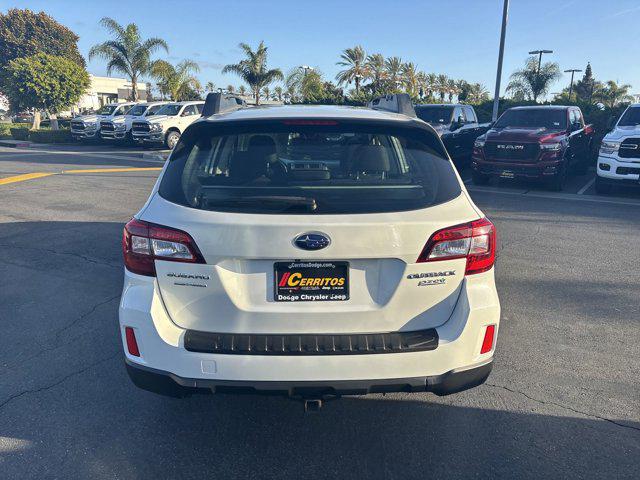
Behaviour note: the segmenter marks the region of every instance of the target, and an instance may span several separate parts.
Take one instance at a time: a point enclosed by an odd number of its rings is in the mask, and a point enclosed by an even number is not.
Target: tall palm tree
[[[385,62],[386,76],[389,83],[392,91],[398,91],[400,86],[403,82],[402,74],[404,63],[400,57],[389,57]]]
[[[243,96],[246,95],[246,87],[243,85],[241,85],[238,90],[238,93]]]
[[[273,97],[274,95],[274,100],[277,100],[278,102],[282,102],[283,98],[283,88],[279,85],[274,88],[274,92]]]
[[[266,101],[267,99],[267,102],[270,98],[270,88],[267,86],[266,86],[262,89],[262,93]]]
[[[435,91],[436,91],[438,82],[438,77],[439,76],[434,73],[430,73],[426,75],[426,80],[428,88],[428,95],[431,99],[432,98]]]
[[[247,57],[236,64],[231,64],[227,65],[223,68],[222,73],[235,73],[245,82],[249,85],[253,93],[256,105],[258,105],[260,100],[260,93],[263,88],[277,80],[283,81],[284,77],[280,69],[267,69],[267,48],[262,41],[254,52],[247,43],[240,43],[239,46]]]
[[[403,81],[405,88],[406,92],[412,97],[417,96],[419,91],[419,86],[418,73],[416,65],[412,62],[408,62],[403,65],[402,69]]]
[[[114,71],[120,72],[131,80],[131,100],[137,101],[139,97],[137,84],[140,77],[150,73],[153,62],[151,58],[152,54],[158,50],[168,51],[167,43],[162,39],[154,37],[143,40],[137,25],[133,23],[129,24],[125,27],[108,17],[101,18],[100,24],[112,34],[114,39],[92,46],[89,52],[89,59],[97,57],[107,60],[107,74],[110,75]]]
[[[360,82],[369,76],[369,71],[366,62],[366,54],[362,46],[358,46],[345,49],[340,56],[341,60],[335,64],[337,65],[347,67],[336,75],[336,79],[340,85],[346,83],[346,84],[355,83],[356,94],[358,94],[360,90]]]
[[[450,79],[447,80],[447,91],[449,103],[453,103],[453,96],[458,94],[459,90],[460,91],[458,83],[456,80],[450,78]]]
[[[560,69],[558,64],[554,62],[548,62],[539,66],[539,60],[533,56],[528,58],[523,69],[517,70],[511,74],[509,83],[506,90],[518,98],[523,97],[533,99],[535,102],[539,96],[544,95],[548,92],[551,85],[561,77]]]
[[[483,85],[479,83],[473,83],[468,88],[467,97],[466,102],[473,104],[478,104],[489,99],[489,93],[487,89]]]
[[[233,85],[230,84],[226,87],[227,93],[232,94],[234,93],[235,89]]]
[[[210,81],[209,80],[206,84],[205,89],[206,91],[211,92],[215,91],[215,86],[214,82]]]
[[[600,88],[593,94],[593,98],[600,101],[610,108],[615,107],[618,103],[630,102],[634,101],[634,97],[628,93],[631,88],[629,84],[618,85],[615,81],[608,80],[605,85]]]
[[[200,70],[198,64],[191,60],[184,60],[175,66],[163,60],[158,60],[152,65],[151,74],[157,79],[160,90],[169,95],[172,100],[177,101],[183,101],[192,98],[195,93],[201,91],[201,84],[195,76]]]
[[[383,93],[383,83],[386,78],[385,59],[383,55],[378,53],[367,56],[366,65],[369,76],[372,82],[373,91],[377,93]]]
[[[441,103],[444,103],[445,96],[448,91],[449,86],[448,83],[448,77],[443,74],[438,74],[436,80],[436,90],[439,95]]]

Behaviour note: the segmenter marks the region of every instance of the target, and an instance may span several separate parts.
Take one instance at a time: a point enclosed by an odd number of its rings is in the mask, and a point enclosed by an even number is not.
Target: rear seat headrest
[[[358,172],[386,172],[390,171],[390,161],[385,147],[381,145],[364,145],[357,148],[355,154],[355,158],[353,164],[353,169]]]

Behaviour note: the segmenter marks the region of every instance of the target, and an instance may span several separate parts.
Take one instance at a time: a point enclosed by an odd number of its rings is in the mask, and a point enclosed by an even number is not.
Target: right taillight
[[[471,222],[442,229],[434,233],[425,246],[417,261],[417,263],[467,258],[465,273],[467,275],[484,272],[492,268],[495,262],[496,244],[496,230],[494,225],[485,218]]]
[[[124,226],[122,245],[125,266],[130,271],[137,274],[149,276],[155,276],[155,260],[205,264],[203,257],[191,236],[183,231],[134,219],[133,219]]]

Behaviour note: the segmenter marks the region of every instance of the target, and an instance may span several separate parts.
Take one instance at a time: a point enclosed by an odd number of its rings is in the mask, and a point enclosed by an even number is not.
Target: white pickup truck
[[[163,102],[152,102],[138,103],[129,110],[126,115],[114,117],[100,121],[100,136],[103,140],[110,141],[133,141],[131,133],[132,123],[137,120],[144,120],[146,117],[154,115],[168,102]]]
[[[132,133],[133,139],[146,145],[153,144],[162,144],[169,149],[173,149],[185,128],[196,120],[201,117],[204,101],[187,101],[185,102],[175,102],[166,104],[154,115],[146,117],[144,120],[135,120],[132,124]]]
[[[71,134],[75,140],[90,140],[99,139],[100,125],[101,121],[114,119],[124,117],[136,103],[112,103],[104,105],[96,114],[80,116],[71,120]]]
[[[606,194],[610,192],[612,187],[616,185],[631,185],[640,186],[640,104],[633,104],[628,107],[615,124],[610,132],[605,135],[600,147],[597,166],[595,186],[597,193]]]

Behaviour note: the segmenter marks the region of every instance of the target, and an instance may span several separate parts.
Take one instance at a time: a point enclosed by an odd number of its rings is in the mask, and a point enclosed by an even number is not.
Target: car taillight
[[[156,276],[154,260],[159,260],[205,264],[204,259],[193,239],[185,232],[175,229],[138,220],[134,218],[124,226],[122,245],[125,266],[130,271],[137,274],[149,276]]]
[[[467,260],[465,274],[469,275],[484,272],[490,269],[495,264],[496,242],[496,228],[486,217],[475,221],[442,229],[434,233],[428,241],[418,259],[417,263],[466,258]]]

